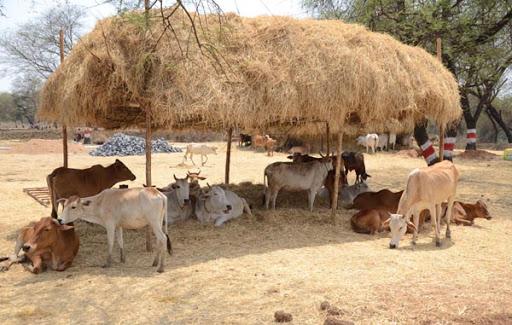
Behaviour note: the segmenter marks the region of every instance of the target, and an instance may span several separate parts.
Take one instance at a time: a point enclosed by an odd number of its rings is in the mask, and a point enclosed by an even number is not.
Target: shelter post
[[[231,126],[228,130],[227,139],[227,149],[226,153],[225,172],[225,183],[226,185],[229,184],[230,166],[231,151],[232,141],[232,137],[233,129]]]
[[[445,129],[443,125],[440,126],[439,145],[439,161],[443,161],[444,157],[444,155]],[[440,37],[436,37],[436,50],[437,58],[441,63],[442,61],[442,42]]]
[[[326,151],[328,156],[330,153],[330,129],[329,122],[326,122]]]
[[[339,182],[341,171],[341,154],[342,148],[343,132],[340,131],[338,134],[337,141],[336,162],[335,169],[334,192],[333,198],[331,204],[332,209],[331,212],[332,223],[336,225],[336,213],[338,200],[339,188]]]
[[[145,144],[146,166],[146,186],[150,187],[152,186],[151,169],[151,158],[152,146],[151,139],[152,135],[151,118],[151,113],[149,109],[150,108],[146,108],[146,121],[145,140]],[[151,232],[149,225],[145,227],[146,237],[146,251],[152,251]]]
[[[66,169],[68,166],[68,153],[67,132],[67,128],[66,124],[62,123],[63,149],[63,165]],[[59,38],[60,58],[60,63],[62,64],[64,60],[64,30],[60,28],[59,34]]]

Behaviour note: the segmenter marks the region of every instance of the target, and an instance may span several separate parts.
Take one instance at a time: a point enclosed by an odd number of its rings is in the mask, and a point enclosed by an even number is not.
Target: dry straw
[[[300,124],[303,132],[313,135],[323,133],[324,129],[311,121],[329,121],[333,133],[342,130],[349,133],[411,130],[417,120],[427,118],[439,125],[457,120],[461,113],[457,83],[451,73],[436,59],[421,48],[407,46],[387,35],[368,31],[362,26],[327,20],[300,20],[284,17],[243,18],[229,13],[220,20],[215,16],[195,16],[204,55],[200,52],[185,15],[180,12],[172,18],[174,33],[168,32],[161,38],[163,26],[158,11],[154,11],[150,32],[146,34],[141,26],[141,11],[99,21],[93,31],[84,37],[43,87],[39,117],[43,120],[77,125],[86,123],[107,128],[144,127],[144,109],[151,109],[155,129],[198,127],[220,129],[231,126],[247,129],[260,129],[287,124]]]

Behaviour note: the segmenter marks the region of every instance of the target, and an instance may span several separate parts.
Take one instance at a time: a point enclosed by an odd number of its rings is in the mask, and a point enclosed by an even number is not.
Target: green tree
[[[11,93],[7,92],[4,92],[0,93],[0,121],[8,121],[10,122],[15,121],[15,107],[13,97]]]

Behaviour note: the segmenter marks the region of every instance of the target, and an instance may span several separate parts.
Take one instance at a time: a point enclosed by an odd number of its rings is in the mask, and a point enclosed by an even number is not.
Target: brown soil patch
[[[460,153],[455,156],[458,158],[464,159],[481,160],[494,160],[499,159],[499,156],[493,153],[483,150],[468,150],[470,151],[465,151]]]
[[[414,158],[420,157],[421,153],[414,149],[407,149],[405,150],[401,150],[395,153],[396,155],[403,156],[407,157]]]
[[[62,141],[60,140],[31,139],[29,141],[17,144],[11,147],[8,153],[15,154],[43,154],[58,153],[62,153]],[[83,153],[87,152],[89,150],[82,145],[71,142],[68,142],[68,153],[72,154]]]

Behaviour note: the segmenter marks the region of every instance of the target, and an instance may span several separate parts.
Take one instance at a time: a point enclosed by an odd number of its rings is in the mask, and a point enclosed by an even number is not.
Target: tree
[[[459,0],[312,0],[303,0],[304,6],[311,9],[319,18],[340,18],[348,21],[362,23],[372,30],[391,34],[399,40],[410,45],[421,46],[433,53],[435,52],[435,39],[440,36],[443,41],[443,62],[459,81],[462,107],[467,128],[474,129],[483,109],[489,109],[489,101],[499,87],[503,74],[510,64],[512,56],[511,35],[512,5],[511,1]],[[469,93],[478,93],[478,88],[487,90],[479,98],[482,102],[472,108],[467,98]],[[469,145],[466,149],[476,149],[476,145]],[[493,115],[497,122],[500,118],[499,115]]]
[[[84,11],[80,7],[67,3],[51,9],[44,13],[40,16],[20,26],[13,32],[0,37],[0,45],[3,49],[3,53],[0,57],[0,62],[9,67],[7,72],[14,73],[25,73],[36,74],[41,78],[46,79],[58,66],[60,62],[59,49],[59,33],[60,29],[64,29],[64,45],[65,53],[68,53],[79,38],[82,28],[82,24],[81,20],[84,16]]]
[[[11,93],[6,92],[2,92],[1,94],[0,92],[0,121],[8,121],[10,122],[15,121],[15,107],[13,97]]]
[[[13,85],[12,98],[14,105],[16,121],[17,120],[23,121],[24,118],[32,128],[35,124],[35,113],[37,108],[38,96],[42,83],[41,79],[37,76],[29,74],[24,74],[14,80]]]

